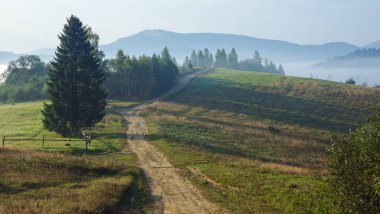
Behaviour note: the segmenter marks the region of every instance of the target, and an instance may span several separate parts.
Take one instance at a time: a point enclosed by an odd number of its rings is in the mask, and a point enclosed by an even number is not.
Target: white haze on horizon
[[[283,63],[284,68],[286,76],[292,76],[309,78],[320,79],[338,82],[344,82],[350,78],[353,78],[356,82],[357,85],[361,85],[365,82],[369,86],[380,85],[380,68],[333,68],[311,67],[318,61],[308,61],[306,62],[295,62]]]
[[[2,73],[7,69],[8,65],[6,65],[0,64],[0,77]],[[4,81],[0,79],[0,83],[1,83]]]

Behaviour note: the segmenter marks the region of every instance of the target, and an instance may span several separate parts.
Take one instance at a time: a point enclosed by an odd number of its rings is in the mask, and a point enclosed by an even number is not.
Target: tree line
[[[258,51],[255,51],[252,58],[239,61],[237,51],[233,48],[227,55],[225,49],[217,49],[216,53],[214,57],[206,47],[204,50],[192,51],[191,55],[186,57],[182,66],[181,71],[188,71],[194,68],[201,68],[205,69],[218,68],[226,68],[240,70],[245,70],[262,72],[266,72],[274,74],[284,75],[285,73],[283,66],[281,64],[277,66],[271,61],[267,59],[263,59]]]
[[[103,69],[105,73],[104,87],[108,93],[108,98],[113,99],[148,98],[162,93],[171,88],[179,72],[175,60],[170,54],[168,49],[164,48],[160,54],[155,54],[151,57],[144,55],[138,57],[126,55],[122,50],[119,50],[115,58],[104,60],[100,62],[101,69]],[[0,101],[9,103],[23,101],[38,100],[47,99],[48,97],[46,82],[48,78],[48,72],[52,67],[52,63],[45,63],[36,55],[26,55],[10,62],[8,68],[2,75],[4,82],[0,87]],[[102,54],[100,51],[96,53],[102,59]]]
[[[339,60],[350,59],[361,58],[376,57],[380,57],[380,49],[374,48],[360,48],[344,56],[339,56],[334,58],[334,59]]]
[[[171,88],[179,72],[178,68],[173,57],[172,58],[167,47],[166,46],[160,54],[155,54],[151,57],[144,55],[138,57],[126,55],[122,50],[118,51],[116,56],[114,59],[106,60],[104,65],[107,78],[105,84],[109,94],[109,98],[144,98],[160,94]]]

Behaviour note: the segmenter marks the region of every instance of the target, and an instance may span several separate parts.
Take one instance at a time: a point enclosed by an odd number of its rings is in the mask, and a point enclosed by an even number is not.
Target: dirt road
[[[139,111],[145,106],[144,105],[134,108],[124,113],[129,123],[127,132],[128,138],[128,144],[133,152],[137,154],[140,166],[143,168],[147,176],[155,202],[155,213],[189,214],[192,213],[196,214],[209,213],[222,213],[216,206],[207,201],[194,186],[179,175],[176,168],[170,163],[165,156],[152,145],[147,142],[144,137],[148,132],[146,124],[143,118],[139,115]],[[162,99],[180,90],[194,77],[201,73],[201,71],[191,75],[185,76],[178,80],[177,84],[171,91],[159,98]]]

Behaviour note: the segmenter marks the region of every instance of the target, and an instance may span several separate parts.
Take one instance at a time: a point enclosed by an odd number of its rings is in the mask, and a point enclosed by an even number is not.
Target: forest
[[[334,59],[338,60],[351,59],[359,58],[376,57],[380,57],[380,49],[374,48],[360,48],[362,49],[358,49],[346,55],[342,56],[335,57]]]
[[[129,98],[145,98],[157,95],[171,88],[179,72],[178,68],[174,60],[171,56],[168,49],[164,48],[160,55],[155,54],[151,57],[144,55],[138,57],[125,55],[123,51],[119,50],[115,58],[109,60],[105,60],[104,65],[106,72],[107,80],[106,78],[105,86],[108,91],[109,98],[115,99],[116,98],[122,99]]]
[[[224,48],[216,50],[215,58],[206,47],[204,50],[192,51],[191,55],[186,57],[182,66],[181,71],[183,72],[191,70],[195,67],[204,69],[217,68],[226,68],[238,70],[246,70],[251,71],[266,72],[274,74],[285,75],[284,69],[282,65],[276,66],[276,64],[271,61],[267,59],[263,59],[258,51],[255,51],[252,58],[239,61],[238,54],[234,48],[227,54]]]

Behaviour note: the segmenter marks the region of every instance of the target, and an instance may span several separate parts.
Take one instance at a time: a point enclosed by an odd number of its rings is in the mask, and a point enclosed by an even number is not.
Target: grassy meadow
[[[43,135],[47,139],[62,138],[56,134],[44,130],[41,121],[42,116],[41,112],[42,102],[29,102],[25,103],[6,104],[0,105],[0,136],[5,136],[9,138],[35,138],[40,140],[34,141],[6,141],[5,147],[0,147],[0,213],[102,213],[127,212],[151,212],[151,201],[149,197],[149,189],[143,171],[138,167],[135,155],[125,148],[126,138],[125,134],[126,122],[124,118],[116,114],[108,113],[103,120],[92,130],[93,140],[88,151],[84,151],[85,145],[83,141],[75,142],[52,142],[46,141],[43,149],[41,140]],[[122,105],[126,107],[136,103],[126,103],[110,102],[108,108],[111,113],[113,108]]]
[[[143,113],[148,122],[150,131],[149,139],[153,144],[167,155],[173,164],[181,169],[181,173],[199,187],[207,198],[234,213],[332,213],[335,200],[327,194],[325,182],[328,177],[325,167],[330,136],[343,133],[360,125],[373,110],[380,106],[380,88],[370,88],[327,81],[273,75],[262,73],[219,69],[200,76],[183,91],[167,100],[149,105]]]

